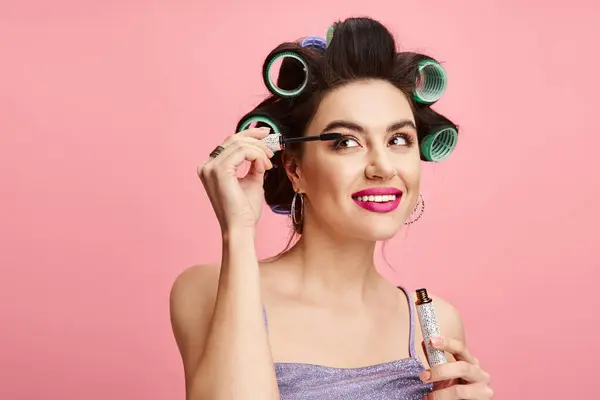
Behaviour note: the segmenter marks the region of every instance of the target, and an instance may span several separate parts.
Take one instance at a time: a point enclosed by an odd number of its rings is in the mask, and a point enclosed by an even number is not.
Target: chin
[[[384,241],[388,240],[392,238],[402,229],[403,225],[392,221],[387,222],[383,222],[366,224],[360,224],[359,226],[355,226],[351,227],[352,231],[359,233],[357,235],[358,237],[367,241]]]
[[[395,201],[376,203],[353,200],[351,206],[347,211],[346,221],[350,221],[351,226],[347,226],[346,231],[354,233],[356,237],[366,240],[373,241],[384,241],[393,238],[403,228],[406,217],[409,213],[405,204],[406,200],[399,198]]]
[[[372,240],[377,241],[384,241],[392,239],[395,235],[397,235],[400,230],[400,228],[393,227],[395,228],[386,230],[379,229],[371,234],[371,238]]]
[[[339,237],[346,237],[349,239],[355,239],[363,241],[384,241],[393,238],[404,227],[404,223],[406,219],[407,210],[401,209],[397,209],[391,212],[384,213],[370,212],[361,209],[357,209],[353,203],[351,208],[347,209],[343,206],[338,208],[337,211],[331,211],[328,215],[336,216],[327,223],[336,233],[334,234]]]

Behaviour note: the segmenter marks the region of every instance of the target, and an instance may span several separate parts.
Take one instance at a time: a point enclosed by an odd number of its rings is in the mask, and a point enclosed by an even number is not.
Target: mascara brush
[[[263,139],[263,142],[274,152],[284,150],[287,144],[308,142],[315,141],[326,141],[337,140],[342,137],[342,133],[327,133],[318,135],[297,137],[293,138],[285,138],[279,133],[272,133]]]

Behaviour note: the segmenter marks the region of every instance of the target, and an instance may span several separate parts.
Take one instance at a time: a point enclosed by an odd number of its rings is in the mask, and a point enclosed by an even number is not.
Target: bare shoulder
[[[465,337],[463,321],[459,311],[455,306],[448,301],[436,295],[430,295],[435,305],[437,319],[440,326],[440,330],[445,333],[445,335],[459,340],[464,342]]]
[[[432,300],[435,308],[436,316],[442,335],[454,338],[464,342],[465,336],[463,320],[458,309],[448,301],[436,295],[429,294],[429,296]],[[415,296],[414,300],[416,300]]]
[[[216,265],[196,265],[186,269],[177,276],[172,285],[169,302],[170,310],[170,317],[173,333],[184,363],[184,368],[188,371],[200,358],[214,309],[219,280],[220,266]]]
[[[212,288],[216,294],[216,284],[218,281],[220,270],[220,266],[216,265],[194,265],[182,271],[176,278],[173,283],[171,290],[171,298],[172,300],[174,295],[176,297],[182,293],[187,293],[192,292],[197,293],[198,286],[207,289]]]

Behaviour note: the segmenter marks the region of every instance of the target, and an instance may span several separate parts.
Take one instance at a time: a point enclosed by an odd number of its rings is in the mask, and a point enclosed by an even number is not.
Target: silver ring
[[[215,158],[225,149],[224,147],[219,145],[210,153],[209,157],[214,158]]]

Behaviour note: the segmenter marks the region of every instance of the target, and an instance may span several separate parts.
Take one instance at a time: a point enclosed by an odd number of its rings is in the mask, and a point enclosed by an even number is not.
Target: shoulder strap
[[[410,357],[416,357],[416,354],[414,344],[414,340],[415,332],[414,334],[415,326],[415,310],[413,302],[409,292],[399,285],[398,287],[406,296],[409,307],[409,317],[410,321],[409,336],[409,351]]]
[[[264,321],[267,332],[268,332],[268,319],[266,309],[264,306],[262,307],[263,313]]]

